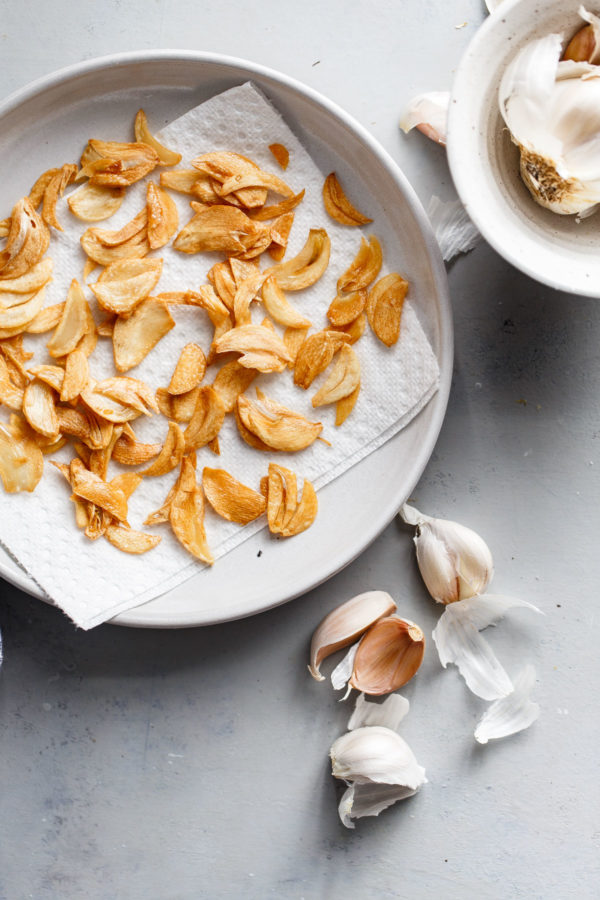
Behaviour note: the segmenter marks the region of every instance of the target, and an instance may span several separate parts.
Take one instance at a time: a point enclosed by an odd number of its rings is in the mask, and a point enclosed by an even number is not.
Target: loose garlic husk
[[[370,591],[358,595],[331,611],[316,628],[311,641],[309,673],[318,681],[325,680],[320,671],[320,664],[328,656],[337,650],[345,647],[355,641],[377,620],[395,611],[397,607],[391,596],[383,591]]]
[[[399,514],[407,524],[417,526],[414,540],[419,568],[428,591],[437,602],[447,604],[470,598],[483,593],[493,577],[493,561],[491,553],[485,541],[474,531],[453,521],[429,517],[405,504]]]
[[[524,47],[508,67],[501,80],[498,99],[501,113],[513,139],[520,151],[520,168],[522,179],[538,204],[558,214],[586,216],[594,212],[600,200],[600,155],[597,150],[600,139],[600,67],[586,62],[575,62],[572,58],[561,61],[562,35],[551,34]],[[578,14],[592,25],[596,36],[600,21],[581,6]]]

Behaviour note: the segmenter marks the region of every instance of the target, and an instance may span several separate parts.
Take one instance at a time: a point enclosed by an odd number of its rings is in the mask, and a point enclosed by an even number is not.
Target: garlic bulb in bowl
[[[585,11],[582,19],[578,2],[559,0],[504,0],[497,11],[485,21],[472,40],[457,69],[449,106],[447,147],[450,169],[459,195],[469,215],[486,240],[509,262],[540,282],[569,293],[600,297],[600,230],[595,212],[600,196],[600,68],[587,62],[560,61],[566,47],[590,18],[593,23],[587,37],[596,42],[597,19]]]

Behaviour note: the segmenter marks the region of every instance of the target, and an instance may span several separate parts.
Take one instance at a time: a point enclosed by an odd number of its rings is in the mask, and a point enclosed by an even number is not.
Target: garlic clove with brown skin
[[[347,685],[370,695],[381,695],[391,693],[406,684],[416,673],[422,662],[425,649],[425,638],[420,628],[413,623],[396,616],[390,616],[379,620],[365,633],[358,646],[354,660],[352,674]]]
[[[345,647],[357,640],[377,620],[395,611],[397,607],[391,596],[385,591],[370,591],[358,595],[342,604],[330,612],[317,627],[311,641],[309,672],[315,680],[321,681],[325,679],[320,672],[320,665],[324,659],[336,651]]]
[[[402,520],[416,527],[414,539],[419,569],[429,593],[438,602],[446,604],[470,598],[483,593],[491,581],[493,574],[493,558],[485,541],[474,531],[453,521],[430,517],[405,504],[400,513]]]

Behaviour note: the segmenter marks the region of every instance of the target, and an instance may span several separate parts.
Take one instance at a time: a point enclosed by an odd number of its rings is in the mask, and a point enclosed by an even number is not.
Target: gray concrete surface
[[[397,598],[401,610],[430,633],[438,612],[420,584],[408,533],[396,522],[343,573],[303,598],[255,618],[210,628],[175,632],[145,632],[103,626],[87,634],[74,629],[60,613],[0,582],[0,618],[6,659],[0,677],[0,898],[47,900],[195,900],[199,898],[441,898],[445,900],[598,897],[599,800],[597,691],[600,686],[598,605],[600,303],[556,293],[519,275],[484,244],[450,266],[456,341],[455,373],[448,413],[438,444],[414,496],[420,508],[470,524],[487,538],[496,559],[495,590],[519,595],[543,608],[544,618],[515,610],[489,637],[510,673],[529,660],[536,666],[542,717],[528,732],[483,748],[471,736],[484,704],[469,694],[455,669],[441,670],[431,641],[422,670],[403,692],[413,705],[403,731],[430,779],[418,795],[348,832],[337,819],[338,790],[328,772],[327,747],[344,729],[349,710],[305,673],[308,643],[315,624],[330,607],[365,588],[386,588]],[[419,91],[446,87],[468,40],[485,14],[480,0],[360,4],[351,0],[201,4],[175,0],[0,4],[2,95],[66,63],[115,51],[154,47],[205,49],[245,57],[285,71],[331,97],[367,126],[399,162],[426,204],[431,194],[454,196],[443,152],[423,139],[400,135],[395,124],[406,100]]]

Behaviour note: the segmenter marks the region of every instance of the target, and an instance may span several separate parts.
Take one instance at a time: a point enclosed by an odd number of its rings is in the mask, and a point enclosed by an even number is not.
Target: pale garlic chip
[[[241,394],[237,400],[237,411],[244,427],[270,449],[293,452],[304,449],[314,442],[322,431],[322,424],[318,422],[311,422],[300,414],[260,394],[257,400],[252,400]]]
[[[157,249],[166,245],[176,232],[179,224],[179,218],[176,204],[163,188],[162,188],[149,181],[147,188],[147,210],[148,222],[147,229],[148,243],[152,249]]]
[[[112,523],[106,526],[104,533],[105,538],[118,549],[124,552],[132,554],[143,554],[154,548],[162,540],[161,536],[143,532],[137,531],[122,525]]]
[[[261,294],[264,307],[268,314],[279,324],[287,328],[297,329],[310,327],[312,323],[306,318],[294,307],[290,304],[281,288],[273,275],[269,275],[263,283]]]
[[[399,337],[403,304],[409,288],[409,283],[399,273],[392,273],[380,279],[369,292],[367,303],[367,316],[371,327],[376,336],[388,347],[396,343]]]
[[[11,213],[10,226],[4,249],[0,253],[0,280],[21,276],[38,263],[48,248],[50,237],[48,228],[41,218],[36,212],[27,196],[18,201]]]
[[[343,345],[340,350],[334,365],[325,382],[319,389],[312,399],[312,406],[316,407],[336,402],[347,397],[360,387],[360,363],[357,355],[350,345]]]
[[[89,308],[82,289],[77,280],[73,279],[70,286],[60,321],[54,333],[47,344],[48,351],[51,356],[56,358],[65,356],[77,347],[78,343],[88,330],[90,323],[88,317]]]
[[[352,226],[359,226],[372,222],[373,220],[363,215],[351,204],[341,186],[334,171],[327,176],[324,182],[322,194],[326,211],[334,220],[342,224]]]
[[[110,217],[119,209],[125,196],[126,189],[121,187],[108,187],[87,183],[69,196],[66,203],[73,215],[85,222],[94,222],[101,221]]]
[[[43,308],[28,322],[24,329],[27,333],[34,334],[44,333],[54,329],[59,323],[64,312],[65,302]]]
[[[125,372],[139,364],[162,338],[175,326],[175,322],[168,309],[168,304],[155,298],[149,297],[141,303],[127,319],[119,318],[115,324],[113,331],[113,347],[115,366],[119,372]]]
[[[21,410],[23,402],[23,386],[15,384],[11,378],[8,364],[4,357],[0,355],[0,403],[14,410]]]
[[[25,301],[11,306],[4,305],[2,301],[2,295],[0,295],[0,340],[20,333],[29,325],[42,309],[45,295],[45,286],[42,286],[38,291],[31,295],[15,294],[4,294],[4,303],[8,302],[6,297],[21,299]]]
[[[181,169],[160,173],[160,183],[161,187],[168,188],[175,191],[189,195],[194,195],[194,187],[200,176],[197,170],[190,170]]]
[[[77,399],[82,392],[86,389],[89,381],[89,368],[88,359],[84,351],[78,348],[76,348],[67,355],[65,362],[64,376],[60,391],[60,400],[63,402],[69,402]]]
[[[41,451],[34,440],[23,433],[13,434],[11,429],[4,423],[0,421],[0,476],[4,489],[7,493],[32,492],[40,481],[43,473],[43,456]]]
[[[97,393],[102,394],[119,402],[132,407],[142,414],[147,416],[159,412],[159,410],[153,390],[142,380],[126,376],[116,376],[104,380],[95,384],[94,388]]]
[[[267,513],[269,530],[273,533],[288,537],[301,533],[313,524],[318,511],[317,495],[311,482],[304,479],[301,499],[298,501],[297,478],[294,472],[276,464],[270,462],[267,486]]]
[[[330,238],[324,229],[311,229],[305,245],[299,253],[291,259],[267,270],[269,274],[273,274],[280,288],[291,291],[302,290],[313,285],[323,274],[328,266],[331,246]]]
[[[29,425],[40,434],[53,440],[57,438],[59,433],[59,421],[55,404],[55,395],[53,389],[47,384],[35,378],[25,389],[23,397],[23,414]]]
[[[118,315],[127,316],[150,294],[160,279],[163,266],[163,260],[159,258],[142,259],[126,259],[113,262],[106,266],[98,281],[90,286],[100,306],[107,311]]]
[[[51,280],[53,268],[53,261],[50,257],[45,257],[21,275],[13,278],[5,278],[0,281],[0,308],[5,306],[4,296],[7,292],[13,294],[34,294]]]
[[[243,366],[256,369],[262,372],[278,372],[283,371],[290,360],[290,355],[282,340],[274,331],[261,325],[242,325],[231,329],[215,342],[216,353],[235,352],[242,354],[238,361]]]
[[[216,513],[227,520],[243,525],[253,521],[265,512],[266,502],[262,494],[255,491],[240,482],[224,469],[217,469],[204,467],[202,481],[205,496],[209,503]]]

